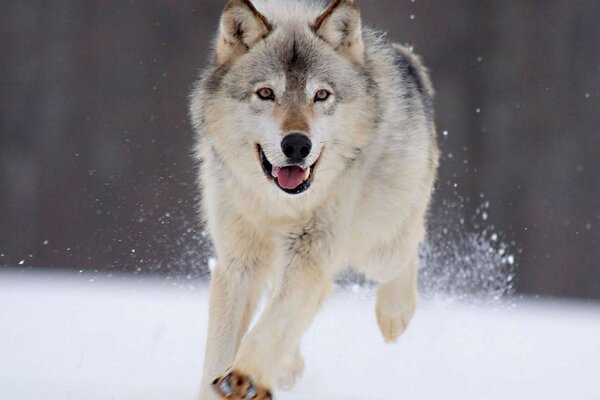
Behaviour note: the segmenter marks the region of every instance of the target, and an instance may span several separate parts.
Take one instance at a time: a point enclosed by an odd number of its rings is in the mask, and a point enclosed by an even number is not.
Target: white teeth
[[[311,170],[312,169],[308,168],[305,171],[304,177],[304,181],[307,181],[308,180],[310,176]]]

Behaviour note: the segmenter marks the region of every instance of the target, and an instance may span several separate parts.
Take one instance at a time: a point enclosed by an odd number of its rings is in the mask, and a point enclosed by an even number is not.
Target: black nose
[[[306,158],[310,153],[312,146],[310,139],[306,135],[297,133],[293,133],[288,135],[283,139],[281,144],[282,150],[285,156],[291,160],[300,161]]]

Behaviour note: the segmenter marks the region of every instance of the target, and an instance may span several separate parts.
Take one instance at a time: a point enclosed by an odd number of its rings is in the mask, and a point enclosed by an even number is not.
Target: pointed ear
[[[272,29],[272,26],[267,19],[263,15],[259,13],[250,0],[228,0],[221,17],[219,32],[215,48],[216,57],[216,61],[219,65],[233,61],[238,57],[245,53],[258,42],[266,37]]]
[[[362,37],[361,17],[359,9],[353,0],[333,0],[327,9],[318,17],[313,26],[315,33],[337,51],[360,63],[364,63],[364,45]]]

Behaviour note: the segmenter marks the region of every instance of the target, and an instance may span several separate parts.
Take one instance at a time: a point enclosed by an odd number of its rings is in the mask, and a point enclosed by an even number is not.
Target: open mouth
[[[257,145],[257,149],[261,166],[267,178],[273,180],[280,189],[289,194],[300,194],[309,189],[313,180],[313,172],[318,160],[314,164],[307,168],[305,168],[298,164],[281,167],[274,167],[268,160],[260,145]]]

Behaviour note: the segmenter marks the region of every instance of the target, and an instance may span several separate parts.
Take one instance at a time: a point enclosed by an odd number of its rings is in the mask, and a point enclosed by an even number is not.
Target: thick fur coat
[[[196,155],[200,163],[201,209],[216,249],[217,263],[212,275],[208,335],[201,399],[268,399],[276,387],[288,388],[304,369],[299,344],[330,288],[334,275],[349,264],[379,284],[376,307],[377,320],[385,341],[394,341],[404,331],[415,310],[418,249],[425,236],[425,221],[439,158],[433,118],[431,82],[421,62],[408,48],[387,42],[382,34],[363,27],[358,6],[352,0],[335,0],[329,6],[300,0],[230,0],[225,7],[214,45],[214,57],[195,86],[190,101],[191,118],[198,136]],[[269,287],[268,303],[253,328],[247,331],[264,288]]]

